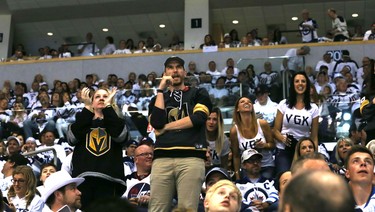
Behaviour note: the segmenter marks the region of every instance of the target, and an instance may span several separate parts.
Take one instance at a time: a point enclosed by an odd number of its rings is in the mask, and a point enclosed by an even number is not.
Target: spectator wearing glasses
[[[4,176],[4,178],[0,180],[0,188],[2,193],[4,197],[6,197],[9,189],[12,184],[12,175],[16,167],[22,165],[26,165],[28,164],[28,160],[23,156],[20,154],[16,154],[9,156],[5,163],[4,164],[1,172]]]
[[[242,206],[242,210],[249,209],[252,211],[268,211],[273,204],[279,200],[278,192],[274,186],[274,181],[261,176],[261,163],[263,156],[257,151],[253,149],[249,149],[244,151],[241,158],[242,166],[246,173],[246,175],[240,180],[236,182],[236,185],[240,190],[243,197]]]
[[[146,144],[142,144],[135,149],[135,154],[134,161],[137,168],[135,172],[130,175],[126,176],[127,189],[123,196],[129,200],[133,204],[137,205],[141,211],[147,211],[148,204],[150,195],[150,176],[152,164],[153,156],[153,148]]]
[[[12,175],[14,180],[12,180],[13,184],[10,188],[8,194],[8,200],[10,208],[14,211],[23,211],[42,212],[44,205],[44,203],[40,196],[37,194],[36,189],[37,180],[36,179],[32,169],[29,166],[23,165],[17,167],[14,171]]]

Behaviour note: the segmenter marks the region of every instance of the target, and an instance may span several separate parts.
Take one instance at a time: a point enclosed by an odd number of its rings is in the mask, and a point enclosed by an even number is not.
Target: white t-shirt
[[[298,140],[303,137],[310,137],[311,128],[313,119],[319,116],[319,110],[316,104],[311,103],[311,109],[309,110],[303,109],[299,110],[294,107],[291,110],[286,103],[286,98],[278,104],[277,108],[283,115],[283,120],[282,125],[281,134],[285,135],[286,134],[293,134],[294,138]],[[277,140],[276,144],[277,148],[281,149],[285,149],[285,144]]]
[[[16,210],[16,212],[42,212],[42,211],[44,207],[44,202],[39,195],[36,194],[31,202],[28,207],[26,207],[27,201],[25,198],[20,198],[17,196],[11,198],[9,202],[10,202],[15,206]]]
[[[113,54],[116,50],[116,48],[114,44],[107,44],[102,50],[102,55],[108,55]]]
[[[266,120],[268,124],[272,127],[277,113],[277,103],[273,102],[268,96],[267,104],[265,105],[260,105],[260,103],[256,100],[254,104],[254,111],[255,111],[257,115],[258,113],[262,115],[262,119]]]
[[[300,71],[302,70],[304,64],[303,61],[303,56],[297,55],[297,49],[293,48],[294,49],[290,49],[286,52],[285,56],[289,57],[288,59],[287,66],[289,70]],[[285,69],[282,64],[281,70],[285,70]]]

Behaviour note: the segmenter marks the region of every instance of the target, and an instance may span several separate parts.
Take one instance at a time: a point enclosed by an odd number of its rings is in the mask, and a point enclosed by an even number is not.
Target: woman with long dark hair
[[[279,104],[274,126],[274,136],[276,140],[277,153],[275,158],[277,173],[289,169],[291,165],[297,141],[303,137],[310,137],[317,148],[318,144],[318,127],[319,111],[317,105],[311,102],[310,93],[310,81],[304,72],[296,72],[293,76],[290,82],[289,93],[289,98],[282,100]]]

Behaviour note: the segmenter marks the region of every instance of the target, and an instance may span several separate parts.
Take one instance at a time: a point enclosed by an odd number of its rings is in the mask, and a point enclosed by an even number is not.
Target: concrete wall
[[[77,57],[60,59],[42,60],[31,60],[15,62],[8,62],[0,63],[0,89],[4,80],[9,80],[13,83],[16,81],[21,81],[27,83],[29,88],[35,74],[41,73],[51,87],[54,79],[57,79],[68,82],[74,78],[84,79],[85,75],[91,73],[96,73],[102,79],[107,79],[107,74],[114,73],[126,80],[129,72],[143,73],[147,75],[149,72],[154,71],[160,74],[163,72],[163,64],[166,58],[173,55],[177,55],[185,60],[186,64],[190,61],[195,61],[199,71],[206,71],[208,62],[212,60],[216,62],[219,71],[225,67],[226,60],[230,57],[237,61],[246,59],[250,59],[258,71],[261,71],[264,59],[269,57],[282,56],[289,48],[299,48],[303,44],[295,44],[291,45],[284,45],[261,47],[253,47],[229,49],[220,49],[219,52],[207,53],[203,53],[199,50],[184,51],[178,52],[167,52],[124,55],[97,56],[93,57]],[[315,66],[316,62],[321,60],[323,53],[329,50],[340,50],[347,49],[350,51],[352,59],[356,60],[360,64],[363,56],[368,56],[375,59],[375,41],[365,42],[329,43],[308,44],[311,48],[311,52],[306,58],[306,65]],[[273,61],[274,69],[276,70],[280,67]]]

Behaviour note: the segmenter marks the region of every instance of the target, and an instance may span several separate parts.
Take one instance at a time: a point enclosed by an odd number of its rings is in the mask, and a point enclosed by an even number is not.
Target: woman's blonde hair
[[[221,156],[221,154],[224,144],[225,139],[224,130],[224,126],[222,114],[220,108],[216,107],[214,107],[211,112],[212,113],[216,113],[218,121],[217,126],[218,124],[217,129],[215,133],[216,134],[215,145],[215,149],[219,156]],[[206,127],[206,129],[206,138],[208,138],[207,134],[208,132]]]
[[[300,150],[301,144],[302,142],[307,140],[311,142],[313,146],[314,150],[315,153],[317,151],[317,147],[315,145],[313,141],[310,137],[302,137],[297,143],[295,148],[294,157],[293,155],[292,167],[296,160],[297,161],[301,156]]]
[[[372,140],[368,142],[370,143],[367,143],[366,148],[370,150],[373,155],[375,155],[375,139]]]
[[[241,99],[246,98],[250,100],[253,105],[253,102],[247,97],[240,97],[236,102],[235,107],[233,113],[233,120],[234,124],[236,124],[239,131],[242,136],[244,137],[243,128],[245,127],[242,122],[240,113],[238,110],[238,105]],[[254,106],[251,112],[251,123],[249,123],[250,130],[253,132],[257,132],[258,127],[257,120],[254,109]]]
[[[217,182],[212,186],[209,189],[206,194],[204,202],[209,201],[210,201],[212,197],[216,190],[220,188],[220,187],[227,186],[233,189],[236,193],[238,197],[237,201],[238,205],[238,209],[237,211],[239,212],[241,208],[242,196],[240,191],[237,187],[233,182],[229,180],[224,179]],[[209,209],[205,207],[205,211],[207,212],[208,210]]]
[[[344,163],[345,158],[340,158],[338,151],[339,147],[339,145],[342,141],[343,142],[350,144],[350,146],[353,146],[352,140],[349,138],[339,138],[337,141],[336,146],[335,157],[339,165],[343,165]]]
[[[22,174],[24,176],[25,180],[24,185],[27,187],[25,197],[24,197],[26,200],[26,208],[28,207],[35,196],[36,194],[36,189],[37,181],[32,169],[29,166],[25,165],[19,165],[21,166],[17,166],[13,172],[12,176],[14,179],[14,176],[18,174]],[[14,188],[14,185],[13,185],[9,188],[8,195],[8,199],[12,198],[10,197],[15,197],[16,195]]]

